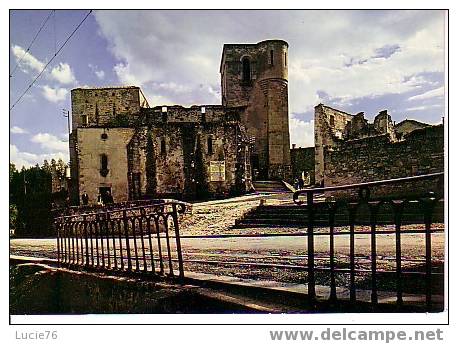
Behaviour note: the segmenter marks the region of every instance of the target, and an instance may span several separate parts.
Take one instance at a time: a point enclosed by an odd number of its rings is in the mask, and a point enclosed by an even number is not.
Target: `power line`
[[[35,35],[32,40],[28,47],[22,56],[17,62],[13,70],[10,74],[10,78],[11,78],[17,69],[19,65],[25,56],[27,55],[31,48],[33,44],[44,27],[50,18],[51,16],[55,11],[56,10],[51,10],[51,11],[48,15]]]
[[[60,52],[67,43],[80,27],[92,12],[92,10],[90,10],[82,20],[76,27],[73,31],[67,38],[54,55],[35,78],[32,82],[24,91],[21,95],[14,103],[10,108],[10,112],[15,106],[23,97],[34,84],[43,73],[49,65]]]

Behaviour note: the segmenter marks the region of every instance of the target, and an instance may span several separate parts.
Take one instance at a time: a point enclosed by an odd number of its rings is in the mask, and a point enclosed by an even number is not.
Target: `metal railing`
[[[179,278],[184,278],[184,272],[179,229],[179,215],[185,212],[187,203],[176,201],[165,201],[160,203],[154,202],[135,207],[115,206],[106,209],[98,208],[89,212],[65,216],[56,217],[54,223],[57,235],[58,266],[81,267],[99,270],[106,270],[148,273],[154,275],[163,275],[174,276],[174,268],[178,270]],[[172,228],[174,233],[173,237],[168,234]],[[176,239],[174,243],[170,242],[172,238]],[[174,265],[175,260],[178,264]]]
[[[425,296],[427,309],[431,309],[432,301],[432,272],[431,227],[434,208],[443,197],[442,193],[444,173],[435,173],[433,174],[348,185],[299,190],[293,194],[293,200],[297,205],[306,207],[308,220],[307,229],[307,273],[308,295],[312,301],[316,298],[315,281],[315,258],[314,241],[316,236],[314,219],[317,213],[318,205],[314,200],[314,194],[326,194],[334,191],[351,190],[358,190],[358,197],[334,201],[325,201],[328,210],[329,236],[330,301],[337,301],[334,237],[337,233],[334,232],[336,215],[339,208],[347,208],[349,232],[338,232],[338,236],[344,234],[349,236],[349,254],[350,264],[348,272],[350,276],[350,301],[356,301],[356,294],[355,277],[356,273],[355,258],[355,225],[357,221],[356,216],[359,208],[364,206],[369,208],[369,215],[370,231],[362,234],[370,235],[371,285],[371,301],[375,306],[378,302],[377,277],[377,235],[386,234],[377,230],[377,216],[381,207],[385,205],[390,206],[394,214],[396,261],[396,302],[400,307],[403,303],[403,292],[402,247],[402,229],[403,223],[402,218],[404,210],[410,202],[417,202],[423,217],[424,230],[416,231],[425,235],[425,273]],[[391,198],[371,199],[371,188],[390,185],[437,180],[435,189],[440,191],[424,193],[416,196]],[[306,203],[300,199],[301,195],[306,195]]]
[[[317,282],[316,273],[329,275],[330,301],[334,303],[338,302],[337,289],[343,283],[336,281],[336,277],[343,274],[349,277],[349,281],[344,285],[348,288],[350,301],[357,301],[357,276],[370,275],[371,302],[375,307],[378,303],[379,279],[382,275],[393,276],[397,305],[402,308],[405,276],[423,276],[425,283],[424,293],[426,309],[432,309],[432,278],[444,278],[443,271],[433,271],[431,234],[443,232],[443,228],[431,228],[433,221],[443,223],[443,214],[436,219],[438,205],[443,205],[443,172],[428,175],[333,187],[299,190],[294,193],[293,200],[306,222],[301,231],[295,232],[195,235],[180,235],[178,215],[186,210],[187,204],[176,201],[128,206],[124,205],[118,209],[99,209],[79,214],[57,217],[55,221],[57,232],[58,260],[61,266],[93,268],[103,270],[136,272],[160,275],[167,271],[169,276],[174,276],[174,270],[179,272],[179,277],[184,278],[184,265],[189,272],[195,269],[196,265],[203,266],[206,273],[210,266],[218,266],[218,274],[224,274],[220,266],[240,267],[246,269],[268,269],[270,275],[278,270],[305,272],[309,300],[312,304],[317,301],[316,286]],[[204,250],[194,253],[192,242],[188,245],[190,251],[182,251],[181,240],[213,240],[233,238],[264,238],[273,240],[277,237],[306,237],[304,257],[296,256],[291,258],[276,256],[261,257],[259,253],[248,255],[216,253],[212,255]],[[378,235],[394,235],[395,254],[391,259],[396,263],[393,271],[378,268],[381,259],[377,254],[377,239]],[[374,197],[374,189],[400,184],[402,190],[415,184],[428,182],[434,191],[415,195],[406,191],[404,196]],[[424,235],[424,245],[418,249],[424,250],[424,257],[410,258],[403,255],[402,244],[404,235]],[[349,252],[346,267],[339,266],[335,242],[338,237],[348,237]],[[370,237],[367,257],[356,255],[355,240],[360,236]],[[329,238],[329,245],[325,253],[315,250],[315,240]],[[424,261],[424,269],[406,270],[402,262]],[[349,198],[335,198],[332,192],[354,191]],[[387,212],[394,226],[377,228],[386,224]],[[328,199],[317,201],[315,195],[328,195]],[[413,222],[416,228],[402,228]],[[369,228],[358,228],[362,224],[367,224]],[[365,214],[361,211],[362,207],[367,210]],[[278,250],[284,249],[279,243]],[[365,264],[369,264],[368,268],[362,268]],[[420,217],[420,221],[412,217]]]

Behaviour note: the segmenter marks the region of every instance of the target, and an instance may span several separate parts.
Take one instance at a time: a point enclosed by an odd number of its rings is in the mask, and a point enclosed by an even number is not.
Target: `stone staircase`
[[[287,192],[291,191],[287,188],[285,186],[281,181],[273,181],[267,180],[265,181],[257,181],[253,182],[253,186],[256,192],[261,193],[281,193]]]
[[[307,207],[293,204],[283,204],[281,205],[261,205],[249,211],[242,218],[235,220],[235,228],[279,227],[306,227],[308,223]],[[329,212],[327,204],[323,202],[316,202],[314,222],[314,227],[325,227],[329,226]],[[403,218],[404,224],[422,224],[424,220],[420,206],[415,206],[405,211]],[[386,208],[380,210],[377,217],[378,225],[389,224],[393,224],[393,214],[391,210]],[[358,213],[356,220],[356,225],[370,225],[370,217],[368,209],[362,208]],[[442,200],[434,210],[433,215],[433,223],[443,223],[444,219],[444,204]],[[348,213],[343,209],[335,214],[335,226],[348,225]]]
[[[286,227],[307,226],[307,211],[306,207],[293,204],[289,204],[287,205],[264,205],[256,207],[247,213],[240,219],[236,220],[235,225],[236,228],[265,227]],[[318,221],[317,215],[314,221]],[[323,214],[323,216],[327,216],[327,214]]]

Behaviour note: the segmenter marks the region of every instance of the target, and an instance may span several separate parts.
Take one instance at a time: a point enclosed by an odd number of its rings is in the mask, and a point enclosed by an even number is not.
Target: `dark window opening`
[[[208,137],[207,140],[207,150],[208,154],[213,154],[213,142],[212,137]]]
[[[272,50],[270,50],[270,64],[273,65],[274,63],[274,51]]]
[[[167,122],[167,112],[162,112],[162,122],[165,122],[163,123]]]
[[[331,115],[330,118],[330,124],[333,128],[335,125],[335,120],[333,115]]]
[[[162,139],[161,142],[160,150],[162,155],[165,155],[166,153],[166,143],[164,139]]]
[[[106,154],[102,154],[100,157],[100,174],[104,177],[106,177],[108,173],[108,158]]]
[[[251,78],[251,71],[250,60],[248,57],[244,57],[242,60],[242,78],[243,82],[250,82]]]
[[[103,140],[107,140],[108,136],[106,133],[102,133],[101,135],[101,139]]]
[[[285,51],[284,55],[284,59],[285,67],[287,66],[287,54]]]

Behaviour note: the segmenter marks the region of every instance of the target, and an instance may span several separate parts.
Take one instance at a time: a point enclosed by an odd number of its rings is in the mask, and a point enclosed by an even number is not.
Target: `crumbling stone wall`
[[[347,125],[352,121],[353,117],[351,114],[320,104],[315,107],[314,125],[315,145],[315,183],[321,183],[324,179],[325,166],[324,155],[325,150],[336,145],[338,141],[343,139],[343,134]]]
[[[129,168],[129,176],[132,176],[129,186],[130,197],[138,198],[149,197],[170,197],[190,199],[212,197],[245,192],[251,187],[251,172],[249,164],[250,147],[246,137],[241,129],[239,121],[240,114],[238,109],[225,109],[220,106],[205,106],[205,111],[196,106],[188,108],[180,106],[172,106],[167,108],[157,107],[143,111],[143,126],[139,126],[133,138],[128,146]],[[215,161],[224,162],[225,168],[224,181],[211,181],[210,164]]]
[[[315,170],[315,147],[304,147],[306,148],[300,147],[293,147],[291,150],[291,155],[292,175],[293,179],[300,178],[303,172],[307,173],[310,177],[310,183],[313,185],[315,182],[314,178]]]
[[[254,146],[253,152],[257,166],[253,166],[259,174],[259,179],[290,179],[290,142],[288,120],[288,90],[287,86],[288,76],[288,45],[285,41],[277,40],[270,40],[252,44],[224,44],[220,69],[221,77],[222,99],[223,106],[232,107],[247,107],[242,117],[242,123],[247,129],[247,136],[253,140]]]
[[[416,130],[406,136],[405,141],[393,142],[388,134],[347,141],[325,152],[325,171],[324,180],[326,186],[344,185],[388,179],[399,178],[440,172],[444,172],[444,146],[443,125],[438,125]],[[435,190],[437,186],[436,181],[432,184],[424,183],[423,187]],[[393,188],[384,188],[380,192],[391,193]],[[406,188],[405,185],[399,187]]]
[[[80,127],[95,126],[105,126],[112,124],[111,126],[121,126],[128,123],[130,117],[136,115],[140,112],[141,96],[139,87],[129,86],[131,87],[86,88],[79,88],[71,90],[72,114],[72,128],[75,129]],[[113,125],[118,121],[118,125]],[[87,117],[87,125],[85,120]]]
[[[314,128],[315,130],[315,178],[316,182],[322,185],[328,168],[325,162],[325,151],[331,151],[337,147],[341,147],[352,140],[374,137],[382,135],[386,135],[391,143],[399,140],[402,135],[398,135],[391,117],[386,110],[381,111],[375,117],[373,123],[369,123],[362,112],[352,115],[319,103],[315,108]]]

